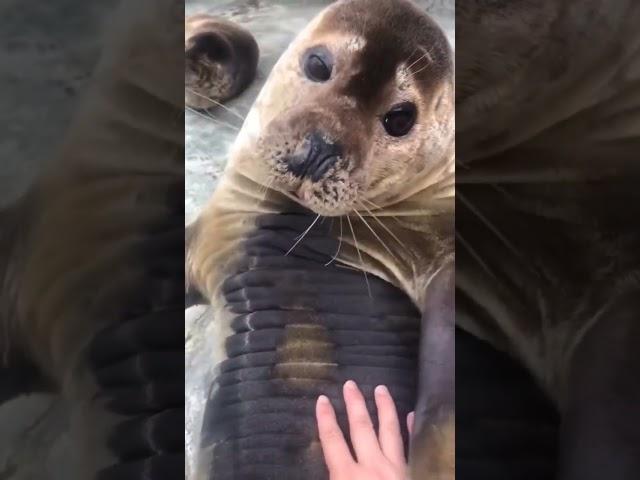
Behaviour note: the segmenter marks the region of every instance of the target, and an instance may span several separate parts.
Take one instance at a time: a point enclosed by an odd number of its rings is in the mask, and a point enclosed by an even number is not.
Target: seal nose
[[[327,140],[325,135],[318,132],[314,132],[306,138],[302,152],[298,155],[293,156],[288,159],[288,170],[297,177],[304,178],[309,178],[314,182],[319,181],[337,161],[342,154],[342,149],[341,145]]]

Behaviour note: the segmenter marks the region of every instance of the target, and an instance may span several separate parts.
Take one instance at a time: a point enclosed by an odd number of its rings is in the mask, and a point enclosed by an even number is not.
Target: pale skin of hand
[[[407,465],[398,417],[394,402],[387,388],[383,386],[376,387],[374,396],[379,418],[379,431],[377,436],[361,392],[353,381],[347,381],[342,389],[347,411],[350,435],[356,456],[354,460],[343,434],[337,422],[335,412],[328,398],[323,395],[319,397],[316,406],[316,415],[319,434],[324,456],[330,475],[330,480],[406,480],[408,473]],[[413,424],[413,412],[407,416],[407,426],[411,432]]]

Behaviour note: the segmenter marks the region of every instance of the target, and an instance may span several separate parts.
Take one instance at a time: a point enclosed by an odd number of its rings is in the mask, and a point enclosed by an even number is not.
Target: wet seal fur
[[[255,78],[259,57],[259,47],[254,37],[248,30],[233,22],[222,18],[204,14],[185,17],[185,106],[198,109],[208,109],[216,106],[216,102],[223,102],[233,98],[245,91]]]
[[[456,245],[457,321],[462,328],[517,359],[533,375],[559,413],[561,421],[557,478],[564,480],[626,479],[640,476],[640,439],[636,427],[640,422],[640,356],[636,353],[640,338],[640,235],[636,224],[640,215],[638,182],[640,178],[640,38],[637,33],[640,5],[633,1],[570,0],[565,2],[489,1],[460,1],[456,7],[457,53],[457,159],[462,165],[457,174]]]
[[[188,229],[186,260],[187,291],[197,291],[213,305],[216,319],[213,336],[222,343],[230,334],[230,316],[220,289],[225,280],[243,260],[244,243],[261,215],[291,211],[301,207],[317,215],[308,231],[324,216],[332,223],[332,234],[340,240],[333,259],[341,266],[361,271],[364,284],[374,275],[402,289],[423,314],[423,327],[430,319],[427,313],[439,312],[437,332],[453,331],[453,320],[446,305],[452,301],[453,291],[448,288],[453,259],[455,166],[454,151],[454,89],[452,52],[443,32],[424,12],[407,0],[344,0],[329,6],[298,36],[278,62],[250,112],[235,143],[223,178],[201,215]],[[427,471],[414,470],[413,478],[453,478],[454,391],[452,381],[437,385],[438,394],[422,396],[418,402],[426,402],[416,436],[427,438],[432,458]],[[389,134],[385,123],[394,108],[412,103],[416,121],[408,133],[398,136]],[[442,379],[453,375],[453,337],[445,334],[441,350],[447,352],[438,365],[445,365]],[[429,304],[429,289],[434,278],[444,284],[441,309]],[[446,265],[448,274],[436,277]],[[415,467],[418,454],[414,452],[411,462]],[[298,243],[304,246],[304,231]]]

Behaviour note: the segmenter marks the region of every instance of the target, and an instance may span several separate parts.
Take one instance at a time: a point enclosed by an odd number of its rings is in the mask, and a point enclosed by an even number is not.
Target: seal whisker
[[[306,235],[316,222],[317,222],[318,218],[316,218],[312,224],[308,227],[308,229],[303,232],[295,237],[293,238],[297,241],[300,240]],[[320,214],[317,215],[320,216]]]
[[[371,217],[388,233],[402,248],[406,248],[403,242],[378,218],[379,217],[375,215],[363,204],[360,205],[364,208],[365,208]],[[399,221],[394,216],[393,218],[399,223]]]
[[[360,213],[355,210],[354,211],[363,222],[365,225],[371,232],[392,257],[397,258],[396,256],[389,248],[371,226]]]
[[[519,259],[523,260],[522,256],[515,246],[509,241],[499,229],[470,202],[458,191],[456,195],[469,210],[497,236],[500,241]]]
[[[372,201],[365,198],[363,198],[362,201],[366,201],[367,202],[375,208],[377,209],[381,209],[383,208],[376,204]]]
[[[371,210],[367,209],[365,205],[361,202],[361,206],[366,209],[370,216],[375,217],[383,217],[381,216],[393,218],[398,224],[402,226],[401,222],[400,221],[397,216],[388,214],[382,215],[378,215],[374,214]],[[363,198],[362,200],[367,202],[374,208],[379,210],[383,210],[383,208],[371,201]]]
[[[496,276],[488,265],[483,261],[481,257],[476,251],[464,238],[459,231],[455,231],[455,235],[462,245],[476,261],[494,280]]]
[[[340,230],[339,243],[338,248],[335,254],[329,262],[325,264],[325,266],[329,266],[330,265],[337,260],[338,257],[340,252],[343,238],[343,228],[342,217],[339,217],[340,223]]]
[[[237,127],[226,122],[224,122],[209,115],[205,114],[202,113],[190,107],[186,106],[185,108],[189,111],[201,117],[211,121],[222,126],[229,128],[238,132],[241,130]]]
[[[303,239],[310,231],[313,227],[317,223],[321,216],[319,213],[311,224],[301,235],[294,244],[285,254],[285,256],[288,256]]]
[[[209,97],[198,92],[191,88],[186,87],[188,91],[189,91],[195,95],[204,99],[214,104],[215,105],[220,107],[234,115],[241,120],[243,121],[246,119],[242,115],[229,107]]]
[[[191,107],[188,107],[191,112],[198,114],[204,118],[210,120],[214,123],[231,129],[238,132],[240,131],[240,128],[230,123],[217,118],[207,112],[206,113],[200,112],[196,110]]]
[[[412,52],[407,58],[407,61],[411,61],[409,60],[418,52],[419,48],[419,46],[416,46]]]
[[[432,64],[430,62],[420,68],[414,72],[410,72],[409,78],[413,78],[420,73],[425,70],[432,68]]]
[[[414,66],[424,59],[426,58],[430,58],[430,56],[429,52],[425,51],[425,53],[418,58],[418,59],[408,66],[407,65],[406,69],[409,70]]]
[[[354,231],[352,223],[349,216],[347,214],[346,218],[353,236],[354,242],[358,256],[360,260],[361,265],[367,287],[368,293],[370,298],[372,298],[371,290],[369,282],[367,273],[364,267],[364,263],[362,255],[358,245],[357,238]]]

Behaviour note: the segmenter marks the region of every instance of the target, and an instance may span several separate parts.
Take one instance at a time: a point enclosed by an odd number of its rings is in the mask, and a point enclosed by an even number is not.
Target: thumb
[[[413,433],[413,429],[415,417],[415,412],[411,411],[413,412],[408,413],[406,421],[408,430],[410,435],[410,437]]]

